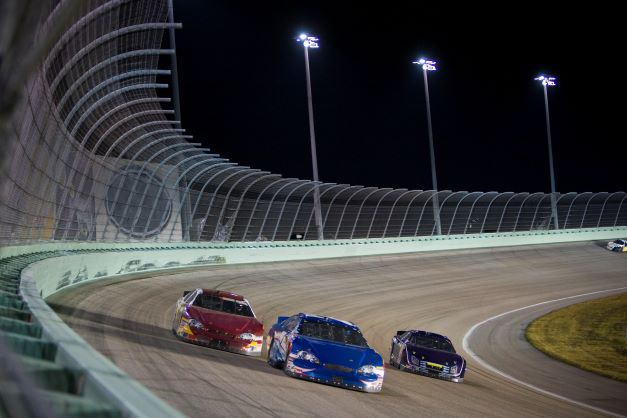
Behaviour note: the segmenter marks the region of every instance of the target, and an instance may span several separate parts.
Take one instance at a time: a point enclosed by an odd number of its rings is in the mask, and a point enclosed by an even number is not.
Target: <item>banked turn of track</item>
[[[476,358],[462,350],[464,336],[474,325],[503,313],[542,302],[612,289],[618,290],[586,296],[590,298],[623,292],[627,284],[627,256],[609,252],[594,243],[576,243],[482,250],[473,250],[390,256],[210,267],[202,271],[147,277],[116,283],[95,283],[69,289],[47,300],[82,337],[128,373],[188,416],[540,416],[555,417],[627,415],[627,384],[597,377],[560,363],[534,351],[521,335],[528,320],[565,303],[541,305],[541,309],[527,308],[523,316],[504,316],[505,321],[490,321],[478,328],[468,343]],[[278,316],[302,311],[325,314],[356,322],[372,346],[388,358],[390,339],[397,329],[421,328],[448,335],[469,364],[465,383],[457,384],[405,373],[387,367],[383,391],[379,394],[365,394],[293,379],[266,365],[263,359],[246,357],[179,342],[170,331],[174,302],[184,289],[208,287],[230,290],[247,296],[267,330]]]

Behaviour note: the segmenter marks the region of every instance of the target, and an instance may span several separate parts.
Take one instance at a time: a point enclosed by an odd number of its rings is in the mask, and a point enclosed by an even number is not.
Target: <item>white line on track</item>
[[[577,295],[546,301],[508,311],[491,317],[472,326],[464,336],[463,341],[463,349],[468,353],[479,363],[485,368],[496,374],[535,391],[558,399],[564,401],[593,410],[597,412],[620,418],[626,418],[626,416],[619,414],[581,402],[540,388],[536,386],[520,380],[490,365],[474,352],[469,346],[468,341],[473,332],[479,327],[484,324],[498,318],[527,309],[561,301],[599,294],[613,292],[621,290],[627,290],[627,286],[618,288],[604,290]]]

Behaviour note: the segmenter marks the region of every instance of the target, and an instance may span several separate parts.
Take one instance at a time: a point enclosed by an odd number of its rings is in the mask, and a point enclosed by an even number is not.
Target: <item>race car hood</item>
[[[331,341],[308,337],[298,336],[294,342],[294,350],[308,350],[315,354],[322,364],[338,364],[356,369],[366,364],[371,364],[377,366],[382,366],[382,357],[370,347],[363,347],[345,344],[337,343]]]
[[[237,315],[190,306],[187,311],[191,317],[199,321],[207,328],[230,333],[235,335],[246,332],[254,333],[256,335],[262,335],[263,331],[263,325],[256,318]]]
[[[457,354],[446,351],[433,349],[411,344],[407,344],[407,353],[416,357],[421,360],[423,356],[425,361],[426,361],[444,365],[451,365],[456,364],[460,366],[465,363],[463,357]]]

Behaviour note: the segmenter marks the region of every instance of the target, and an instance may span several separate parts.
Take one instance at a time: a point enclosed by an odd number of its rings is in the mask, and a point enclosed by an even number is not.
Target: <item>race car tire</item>
[[[288,358],[290,354],[292,346],[290,341],[287,346],[286,354],[285,355],[285,359],[280,365],[281,368],[287,373],[286,369],[288,361]]]
[[[172,320],[172,330],[175,335],[176,335],[176,330],[180,324],[181,320],[179,317],[178,319],[176,314],[175,314]]]
[[[399,352],[399,360],[397,366],[398,369],[402,371],[406,371],[407,369],[403,364],[402,357],[403,359],[404,351],[400,351],[402,352]]]
[[[274,368],[279,368],[279,365],[277,361],[272,358],[272,353],[274,346],[274,340],[273,338],[268,349],[268,354],[267,361],[268,365],[269,365]]]
[[[389,363],[390,367],[396,367],[396,364],[393,358],[393,354],[394,348],[393,346],[390,353]]]
[[[179,324],[180,326],[180,321],[181,320],[177,321],[177,318],[175,317],[172,322],[172,333],[177,337],[179,337],[176,331],[177,331],[178,327]],[[178,322],[178,324],[176,323]]]

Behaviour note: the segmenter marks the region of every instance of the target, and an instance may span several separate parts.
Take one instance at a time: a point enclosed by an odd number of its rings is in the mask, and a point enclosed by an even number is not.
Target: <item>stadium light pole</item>
[[[550,86],[556,86],[556,77],[541,75],[533,79],[537,81],[540,81],[543,86],[545,107],[546,123],[548,147],[551,188],[551,201],[552,213],[554,221],[554,228],[559,230],[556,203],[556,193],[554,169],[552,147],[549,112],[548,95],[547,88]]]
[[[308,107],[310,138],[311,152],[313,175],[313,179],[316,184],[314,190],[314,211],[318,240],[324,240],[323,231],[319,187],[319,181],[315,137],[313,113],[313,107],[311,85],[309,62],[308,52],[309,48],[318,48],[318,38],[304,34],[300,34],[297,41],[302,43],[304,49],[306,73]]]
[[[442,235],[439,210],[438,191],[436,172],[433,137],[431,117],[430,104],[428,85],[428,77],[427,75],[428,71],[436,71],[436,62],[421,57],[419,60],[411,62],[414,64],[420,65],[423,71],[427,114],[428,128],[430,151],[431,170],[432,180],[432,186],[434,191],[433,202],[433,210],[437,233],[437,235]]]

